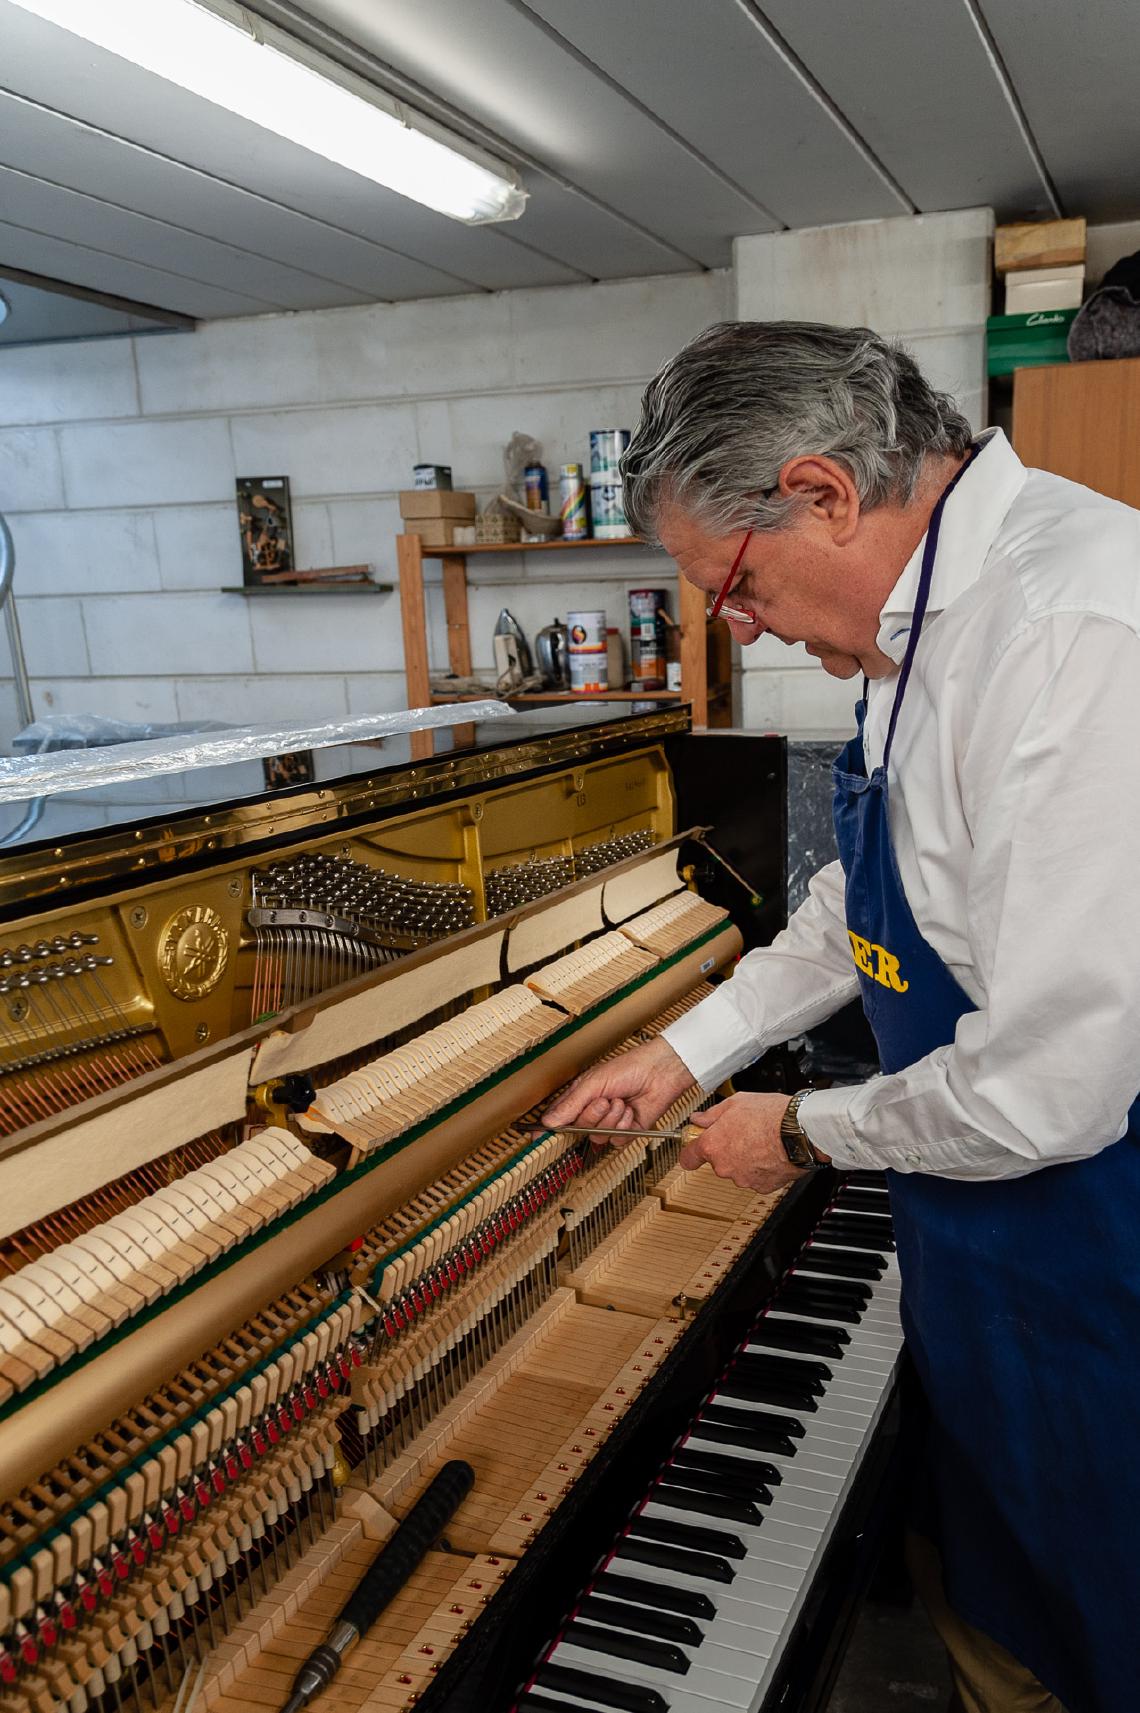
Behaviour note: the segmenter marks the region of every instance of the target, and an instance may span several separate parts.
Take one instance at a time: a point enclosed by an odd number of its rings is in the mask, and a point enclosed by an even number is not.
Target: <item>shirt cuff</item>
[[[680,1058],[702,1089],[710,1091],[757,1058],[763,1049],[743,1021],[738,1010],[726,993],[726,983],[663,1031],[662,1037]]]
[[[839,1169],[893,1170],[904,1173],[918,1172],[966,1181],[983,1181],[1019,1177],[1035,1169],[1037,1162],[1024,1160],[995,1143],[978,1138],[959,1138],[942,1142],[919,1143],[911,1141],[887,1145],[869,1143],[862,1139],[850,1111],[877,1079],[870,1084],[858,1084],[811,1091],[801,1103],[796,1116],[808,1140]]]

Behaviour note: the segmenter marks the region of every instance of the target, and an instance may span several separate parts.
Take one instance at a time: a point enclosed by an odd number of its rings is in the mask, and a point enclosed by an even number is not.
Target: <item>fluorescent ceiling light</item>
[[[202,5],[199,0],[14,0],[19,7],[278,136],[454,219],[474,223],[515,219],[523,212],[527,194],[513,170],[315,53],[227,0]]]

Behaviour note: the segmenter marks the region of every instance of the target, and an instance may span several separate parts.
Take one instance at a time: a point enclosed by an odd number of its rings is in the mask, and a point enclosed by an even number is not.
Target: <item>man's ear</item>
[[[788,461],[781,469],[779,487],[781,494],[801,500],[801,515],[806,515],[827,531],[834,545],[845,546],[853,538],[861,510],[859,494],[850,473],[839,463],[827,457],[806,455]]]

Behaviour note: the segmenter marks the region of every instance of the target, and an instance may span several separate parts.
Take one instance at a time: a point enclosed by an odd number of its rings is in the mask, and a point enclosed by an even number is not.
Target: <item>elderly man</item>
[[[958,1705],[971,1710],[1135,1713],[1140,1480],[1133,1457],[1140,1406],[1140,910],[1135,879],[1140,821],[1140,514],[1021,463],[999,430],[976,438],[951,400],[932,389],[909,356],[866,329],[742,322],[709,328],[651,382],[625,466],[627,511],[636,528],[659,539],[745,646],[767,633],[814,656],[832,676],[864,680],[857,731],[834,765],[839,861],[822,870],[786,930],[659,1040],[585,1074],[546,1119],[624,1128],[649,1124],[694,1080],[710,1091],[769,1047],[814,1026],[859,994],[878,1043],[882,1074],[866,1084],[785,1095],[735,1094],[699,1115],[700,1138],[683,1159],[749,1186],[774,1189],[818,1163],[889,1170],[908,1344],[931,1409],[930,1494],[912,1566],[950,1653]]]

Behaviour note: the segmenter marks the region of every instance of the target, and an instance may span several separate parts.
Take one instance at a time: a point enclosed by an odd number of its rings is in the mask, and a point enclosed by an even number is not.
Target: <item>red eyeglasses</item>
[[[739,568],[752,536],[753,530],[749,529],[746,533],[740,548],[734,559],[727,577],[715,599],[707,608],[707,617],[711,620],[717,619],[720,615],[730,592],[736,580]]]

